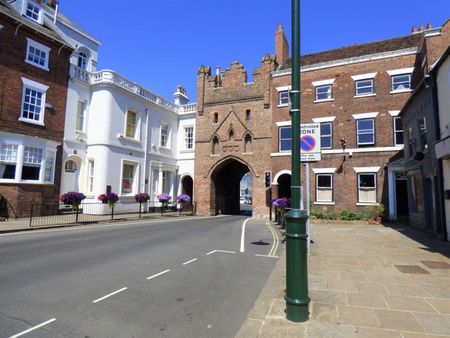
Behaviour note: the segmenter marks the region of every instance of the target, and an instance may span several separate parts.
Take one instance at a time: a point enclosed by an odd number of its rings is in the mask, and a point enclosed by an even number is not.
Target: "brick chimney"
[[[417,33],[418,31],[418,30],[417,26],[413,26],[411,32],[412,33]]]
[[[279,64],[283,64],[289,57],[289,46],[286,38],[284,32],[283,28],[281,24],[280,23],[275,34],[275,50],[276,62]]]
[[[431,30],[432,28],[432,23],[428,23],[427,26],[427,30]]]

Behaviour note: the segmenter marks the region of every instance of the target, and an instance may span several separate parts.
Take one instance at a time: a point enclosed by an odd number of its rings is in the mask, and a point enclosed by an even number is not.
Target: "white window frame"
[[[377,204],[377,193],[378,185],[377,172],[371,171],[367,171],[369,172],[357,172],[357,180],[358,196],[357,205],[370,205]],[[360,185],[360,176],[363,175],[373,175],[374,179],[374,186],[373,188],[375,192],[375,200],[373,201],[362,201],[360,197],[361,188]],[[366,188],[368,189],[372,188],[370,187],[371,188]]]
[[[404,138],[403,134],[404,130],[403,129],[403,124],[401,130],[397,130],[396,127],[396,121],[399,120],[403,122],[401,118],[402,117],[397,116],[393,116],[393,131],[394,145],[397,146],[404,145]],[[399,132],[402,136],[402,139],[403,143],[397,143],[397,138],[396,136]]]
[[[48,71],[49,71],[49,61],[51,48],[48,47],[38,42],[27,37],[26,39],[27,41],[26,54],[24,62],[42,69]],[[34,48],[33,49],[45,54],[45,58],[43,56],[44,64],[42,65],[38,62],[32,61],[34,60],[29,60],[30,52],[30,48]],[[41,58],[42,58],[42,56],[35,56]]]
[[[376,72],[374,73],[361,74],[359,75],[351,76],[354,82],[355,88],[355,94],[354,98],[365,97],[370,96],[374,96],[376,95],[375,90],[375,78],[377,74]],[[366,86],[362,88],[367,88],[371,87],[373,92],[369,93],[358,94],[358,83],[362,82],[363,81],[371,81],[371,86]]]
[[[315,176],[316,189],[315,194],[315,202],[320,203],[333,203],[334,201],[334,186],[333,173],[316,173]],[[326,176],[330,177],[330,181],[331,185],[328,189],[328,187],[322,189],[332,190],[331,191],[331,199],[329,200],[322,200],[318,199],[318,193],[319,189],[318,182],[319,176]]]
[[[375,126],[375,118],[365,118],[363,119],[357,119],[356,122],[357,146],[371,145],[375,145],[376,141]],[[364,121],[368,120],[372,121],[372,133],[364,132],[360,132],[359,127],[359,122]],[[368,134],[372,134],[373,136],[373,142],[360,142],[359,140],[359,136],[360,134],[364,135]]]
[[[84,132],[85,130],[86,111],[87,105],[87,101],[85,100],[78,100],[77,105],[77,110],[75,124],[75,130],[80,132]],[[82,114],[80,114],[80,103],[83,105]],[[81,118],[81,128],[77,128],[78,126],[78,122]]]
[[[407,92],[411,92],[412,90],[411,82],[412,76],[411,74],[398,74],[400,75],[395,75],[391,76],[391,93]],[[408,88],[395,89],[394,87],[395,83],[394,83],[396,78],[403,77],[403,76],[407,76],[408,78]],[[402,83],[404,83],[403,81]]]
[[[284,107],[289,105],[289,90],[285,89],[287,90],[282,90],[278,91],[278,107]],[[286,97],[283,96],[285,95]]]
[[[366,79],[356,80],[355,83],[355,97],[370,96],[375,95],[374,80],[373,78],[370,79]],[[371,92],[359,93],[358,90],[365,89],[367,88],[371,88]],[[366,81],[370,81],[371,85],[359,86],[362,82],[368,82]]]
[[[120,185],[120,195],[123,196],[129,196],[133,195],[137,193],[138,182],[139,176],[139,162],[128,160],[122,160],[121,166]],[[131,187],[131,191],[129,192],[124,192],[124,185],[123,183],[126,178],[124,176],[124,168],[125,164],[133,167],[133,175],[132,179],[133,181]]]
[[[95,160],[93,159],[89,159],[88,162],[88,186],[87,188],[89,193],[93,193],[94,191],[95,173]]]
[[[170,132],[171,134],[170,126],[168,123],[164,122],[162,122],[160,128],[160,147],[170,149]],[[166,130],[166,134],[163,134],[163,130]]]
[[[330,84],[324,84],[326,85],[316,86],[315,89],[315,101],[313,102],[320,102],[329,101],[333,99],[332,92],[332,85]],[[319,93],[319,90],[324,88],[327,88],[326,92],[322,93]],[[322,98],[318,98],[319,94],[323,95],[324,94],[328,95],[326,96],[328,97]]]
[[[29,19],[38,23],[41,25],[43,24],[43,11],[42,7],[37,4],[36,2],[32,1],[25,1],[23,2],[22,15]],[[34,9],[38,9],[37,18],[32,17],[27,14],[29,5]]]
[[[184,146],[185,150],[193,150],[194,148],[194,126],[192,125],[187,125],[189,126],[184,126]],[[191,133],[189,133],[189,130],[191,130]],[[190,148],[189,146],[190,143]]]
[[[83,70],[87,71],[88,70],[89,60],[89,56],[86,52],[82,51],[79,51],[77,55],[77,67],[78,67]],[[81,63],[80,61],[81,59]]]
[[[282,144],[281,141],[284,140],[289,140],[286,138],[281,139],[281,130],[283,129],[287,129],[287,128],[291,129],[291,136],[290,141],[291,139],[291,146],[292,144],[292,129],[290,125],[289,126],[285,125],[287,126],[279,126],[278,129],[278,140],[279,146],[278,148],[279,152],[288,152],[292,150],[291,147],[288,149],[284,149],[283,151],[281,144]]]
[[[49,87],[42,84],[22,77],[23,86],[22,101],[20,116],[18,120],[24,122],[41,125],[43,126],[44,124],[45,102],[46,100],[46,92]],[[42,93],[39,120],[31,119],[27,117],[23,117],[25,107],[25,103],[26,91],[28,89],[38,92]]]
[[[56,161],[57,145],[54,141],[49,141],[36,138],[27,137],[22,135],[6,134],[4,135],[0,134],[0,163],[15,163],[15,174],[13,178],[3,179],[5,178],[0,178],[0,183],[12,183],[35,184],[53,184],[56,170]],[[31,163],[31,165],[39,165],[39,178],[36,180],[22,179],[23,168],[25,164],[25,147],[40,149],[41,151],[41,159],[40,163]],[[2,151],[3,145],[12,145],[16,147],[15,161],[1,160],[2,156]],[[50,177],[46,177],[46,171],[51,171]]]
[[[48,150],[45,157],[44,176],[44,183],[51,184],[55,183],[54,182],[55,161],[56,157],[56,153],[57,152]],[[48,179],[47,180],[47,175],[50,171],[50,175]]]
[[[325,122],[321,122],[320,125],[321,127],[324,124],[329,124],[330,126],[330,134],[328,135],[324,135],[331,138],[331,143],[330,147],[328,147],[322,146],[323,143],[321,139],[321,150],[322,149],[333,149],[333,122],[331,121],[327,121]],[[322,132],[320,135],[321,138],[323,137]]]
[[[128,108],[126,112],[125,117],[124,136],[129,139],[139,140],[140,138],[140,127],[139,129],[140,123],[140,113],[135,110],[131,108]],[[128,126],[128,119],[129,113],[131,113],[135,114],[134,135],[130,136],[129,136],[127,132]]]

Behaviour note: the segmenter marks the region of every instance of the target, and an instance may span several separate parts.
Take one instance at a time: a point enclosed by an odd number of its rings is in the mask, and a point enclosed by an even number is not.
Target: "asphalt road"
[[[245,239],[241,241],[243,224],[247,217],[227,216],[211,218],[192,218],[184,220],[170,220],[64,229],[16,234],[0,235],[0,337],[212,337],[233,337],[243,322],[277,261],[273,234],[263,220],[247,220],[245,228]]]

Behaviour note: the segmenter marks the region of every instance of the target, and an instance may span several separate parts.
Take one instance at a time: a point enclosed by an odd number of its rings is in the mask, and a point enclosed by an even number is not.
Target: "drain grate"
[[[429,274],[429,272],[417,265],[395,265],[393,266],[399,270],[399,271],[403,273],[416,274]]]
[[[419,261],[423,264],[429,268],[434,269],[450,269],[450,264],[446,263],[448,262],[434,261]]]

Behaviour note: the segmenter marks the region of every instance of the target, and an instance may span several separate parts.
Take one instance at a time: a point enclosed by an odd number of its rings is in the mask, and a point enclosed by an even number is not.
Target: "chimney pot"
[[[410,32],[415,33],[418,31],[417,26],[413,26],[412,29],[413,30]]]
[[[433,24],[429,23],[427,25],[427,30],[431,30],[432,29],[432,25]]]
[[[420,25],[419,31],[422,32],[424,31],[424,25],[422,25],[424,24]]]

